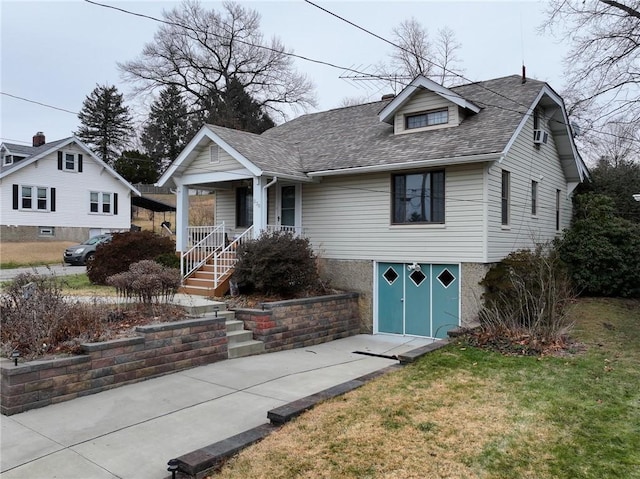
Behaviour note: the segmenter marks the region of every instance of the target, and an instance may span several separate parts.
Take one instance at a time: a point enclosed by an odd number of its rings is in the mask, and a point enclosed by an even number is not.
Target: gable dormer
[[[409,133],[458,126],[463,120],[466,115],[478,113],[481,109],[476,105],[463,98],[451,90],[424,77],[418,76],[380,112],[379,117],[380,121],[385,122],[394,126],[394,134]]]

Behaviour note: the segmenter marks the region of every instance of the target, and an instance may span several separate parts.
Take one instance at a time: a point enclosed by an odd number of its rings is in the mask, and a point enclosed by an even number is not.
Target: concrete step
[[[253,340],[253,332],[248,330],[238,330],[234,331],[227,331],[227,337],[229,346],[236,344],[245,343],[249,341]]]
[[[200,316],[207,314],[216,314],[224,317],[228,320],[235,320],[235,312],[226,310],[226,303],[220,302],[212,302],[209,304],[189,304],[188,299],[180,303],[180,305],[189,315]]]
[[[243,331],[244,329],[244,322],[242,321],[237,320],[233,319],[230,319],[226,321],[226,328],[227,332],[236,331]]]
[[[228,358],[230,359],[244,357],[263,353],[265,351],[265,347],[263,342],[255,340],[250,340],[228,345]]]

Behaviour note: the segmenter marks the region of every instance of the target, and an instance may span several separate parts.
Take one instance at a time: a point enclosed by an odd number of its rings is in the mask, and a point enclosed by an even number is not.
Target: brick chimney
[[[39,131],[34,135],[32,139],[32,143],[33,147],[38,147],[45,144],[46,143],[45,136],[43,132]]]

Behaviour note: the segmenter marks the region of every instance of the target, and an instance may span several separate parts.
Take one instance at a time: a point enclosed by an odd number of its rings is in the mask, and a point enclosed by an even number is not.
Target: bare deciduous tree
[[[636,125],[640,122],[640,0],[553,0],[548,11],[548,20],[541,27],[542,31],[558,32],[561,38],[572,45],[566,61],[568,93],[564,97],[568,99],[569,114],[580,121],[583,127],[597,129],[613,121]]]
[[[394,42],[397,46],[390,55],[391,60],[389,65],[381,68],[385,75],[395,81],[401,80],[410,81],[418,75],[422,75],[442,85],[450,86],[462,83],[461,69],[459,65],[460,60],[457,55],[462,45],[456,40],[454,31],[448,27],[440,29],[435,40],[431,39],[426,28],[421,25],[416,19],[412,17],[393,29],[393,36]]]
[[[203,106],[211,95],[224,93],[232,81],[237,81],[242,87],[267,113],[286,119],[289,112],[315,105],[312,82],[305,76],[296,72],[289,52],[277,38],[266,41],[260,31],[260,17],[258,12],[232,2],[224,2],[220,11],[204,9],[198,1],[186,0],[180,6],[163,13],[164,24],[157,31],[152,42],[146,44],[141,54],[137,59],[119,64],[124,79],[134,84],[137,92],[151,91],[159,87],[175,86],[191,100],[193,106]]]

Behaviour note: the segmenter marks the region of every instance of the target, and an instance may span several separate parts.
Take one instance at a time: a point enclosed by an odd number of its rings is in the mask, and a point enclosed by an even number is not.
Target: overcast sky
[[[78,113],[87,95],[99,84],[115,84],[125,96],[136,117],[144,117],[143,104],[150,100],[129,95],[130,86],[122,82],[116,63],[137,58],[146,42],[151,42],[159,24],[153,21],[87,3],[81,0],[61,1],[0,1],[1,32],[0,141],[29,144],[36,131],[44,131],[48,142],[71,136],[79,124],[76,114],[53,109],[8,96],[12,95]],[[413,1],[409,2],[316,0],[316,3],[385,38],[392,38],[392,28],[412,16],[425,26],[433,37],[441,27],[451,27],[462,47],[458,53],[466,79],[477,81],[520,73],[523,59],[527,69],[527,76],[546,81],[559,92],[564,86],[562,61],[566,48],[551,37],[538,35],[537,30],[545,18],[545,1]],[[239,2],[258,11],[262,18],[261,29],[265,37],[277,36],[297,54],[343,66],[371,72],[376,64],[387,59],[391,46],[300,0]],[[319,111],[337,107],[345,97],[367,97],[376,101],[384,92],[377,83],[348,81],[340,78],[348,72],[296,59],[297,69],[310,77],[315,84]],[[178,3],[158,0],[124,1],[96,0],[124,9],[157,17]],[[201,1],[206,8],[219,8],[221,1]]]

